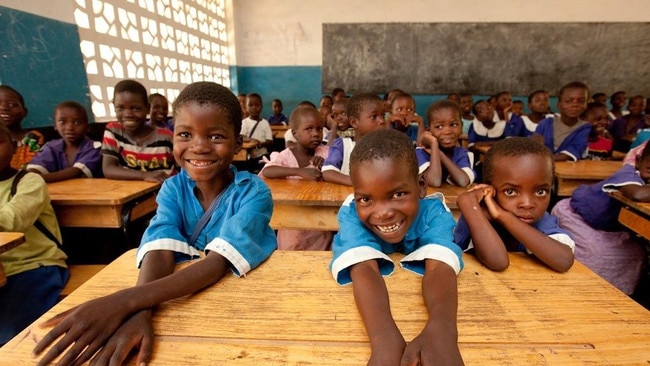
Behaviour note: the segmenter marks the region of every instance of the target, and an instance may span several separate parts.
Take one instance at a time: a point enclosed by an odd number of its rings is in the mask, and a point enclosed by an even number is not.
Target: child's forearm
[[[510,212],[504,212],[498,220],[504,227],[515,239],[521,243],[539,259],[551,268],[559,272],[564,272],[570,269],[573,264],[574,256],[570,247],[551,238],[530,225],[522,221]]]
[[[352,183],[350,177],[337,171],[332,170],[322,171],[322,176],[324,181],[343,185],[352,186]]]
[[[264,167],[262,171],[262,175],[266,178],[274,179],[277,178],[285,178],[291,176],[295,176],[299,175],[297,171],[301,168],[294,168],[279,166],[268,166]]]
[[[445,168],[449,174],[453,183],[459,186],[463,187],[467,187],[470,183],[470,179],[466,172],[459,167],[445,154],[440,153],[440,159],[441,163]]]
[[[44,180],[48,183],[72,179],[85,177],[84,173],[81,169],[74,167],[70,167],[59,171],[50,173],[46,173],[42,175]]]
[[[641,202],[650,202],[650,185],[639,186],[637,185],[627,185],[619,188],[619,190],[623,196],[634,201]]]
[[[480,262],[490,269],[496,271],[502,271],[509,267],[509,259],[506,247],[501,238],[493,227],[483,210],[479,202],[471,198],[468,192],[460,196],[457,202],[459,209],[466,221],[469,229],[476,255]]]
[[[427,181],[430,186],[435,187],[440,187],[442,183],[442,177],[441,156],[443,155],[436,146],[433,146],[431,150],[430,161],[429,166],[426,171],[425,176]]]

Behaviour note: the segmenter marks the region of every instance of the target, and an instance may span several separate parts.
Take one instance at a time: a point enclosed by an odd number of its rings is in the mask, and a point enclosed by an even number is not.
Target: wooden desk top
[[[650,203],[646,202],[640,202],[631,200],[623,195],[620,191],[610,192],[610,196],[611,196],[619,201],[624,205],[629,207],[643,214],[648,219],[650,219]]]
[[[25,238],[23,233],[15,232],[0,232],[0,253],[3,253],[18,246],[19,245],[25,242]]]
[[[351,286],[337,286],[328,270],[331,252],[292,252],[276,251],[269,260],[243,278],[227,275],[217,284],[197,294],[174,300],[159,307],[154,314],[155,347],[151,364],[160,365],[194,364],[283,365],[292,364],[337,365],[366,365],[370,350],[365,329],[356,308]],[[554,272],[530,257],[512,253],[510,268],[502,272],[493,272],[480,265],[473,255],[464,255],[465,267],[458,278],[459,305],[458,311],[459,347],[467,365],[560,365],[647,364],[650,359],[650,313],[578,262],[567,274]],[[80,287],[0,350],[0,359],[9,364],[34,364],[30,351],[48,330],[36,326],[43,320],[85,301],[132,285],[136,282],[135,253],[132,249]],[[419,276],[398,267],[394,273],[385,279],[390,296],[392,313],[400,330],[409,342],[420,332],[427,318]],[[395,261],[402,255],[393,255]]]
[[[557,178],[570,179],[602,180],[607,178],[621,168],[623,163],[620,161],[606,161],[584,160],[579,160],[575,162],[555,162],[555,175]]]
[[[51,183],[47,184],[49,194],[54,205],[121,205],[143,195],[156,191],[160,188],[161,184],[152,182],[129,180],[116,180],[101,178],[79,178],[69,180]]]

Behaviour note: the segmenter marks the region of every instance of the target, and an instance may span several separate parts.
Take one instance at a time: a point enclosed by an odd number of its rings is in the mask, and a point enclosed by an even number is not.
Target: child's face
[[[322,106],[330,107],[330,109],[333,105],[333,99],[326,97],[322,97],[319,102],[319,107],[324,107]]]
[[[19,96],[12,91],[4,88],[0,88],[0,120],[10,129],[14,127],[19,127],[21,122],[27,116],[27,109],[21,104]]]
[[[645,159],[641,159],[640,155],[637,155],[635,164],[635,168],[639,171],[640,176],[646,184],[650,184],[650,157],[646,157]]]
[[[191,101],[183,105],[176,111],[173,147],[173,152],[175,159],[179,166],[187,172],[191,179],[197,182],[219,182],[225,179],[234,155],[240,150],[242,141],[241,136],[235,136],[234,127],[228,115],[214,105],[206,104],[201,105],[195,102]]]
[[[273,114],[278,115],[282,113],[283,109],[282,105],[279,103],[275,101],[273,102],[272,103],[272,108]]]
[[[354,198],[358,217],[372,232],[386,242],[395,244],[401,242],[417,216],[419,207],[419,200],[426,195],[426,181],[413,175],[408,166],[401,161],[384,160],[361,161],[353,171],[351,175],[354,191]]]
[[[246,96],[244,95],[239,95],[238,98],[241,109],[243,114],[245,114],[247,109],[246,108]]]
[[[533,224],[543,217],[550,202],[550,193],[553,182],[553,161],[548,157],[535,154],[530,154],[522,156],[505,156],[494,160],[494,170],[491,184],[495,189],[497,203],[505,210],[510,212],[523,221],[529,224]]]
[[[292,134],[296,139],[297,143],[307,149],[315,149],[321,145],[323,137],[323,127],[324,125],[319,114],[315,113],[305,113],[300,118],[297,130],[292,130]]]
[[[415,110],[415,103],[411,98],[407,97],[398,97],[393,100],[391,114],[399,115],[404,118],[406,122],[412,121],[414,116]]]
[[[15,146],[9,134],[0,132],[0,173],[11,166],[10,165],[15,149],[14,146]]]
[[[464,115],[465,114],[471,114],[472,107],[473,103],[473,99],[471,95],[466,95],[461,97],[460,98],[460,102],[459,104]]]
[[[529,109],[534,113],[548,113],[549,109],[549,99],[547,93],[538,93],[533,96],[529,105]]]
[[[513,103],[512,106],[512,110],[511,108],[512,113],[518,116],[521,116],[523,113],[523,104],[521,103]]]
[[[77,108],[65,107],[61,107],[56,110],[54,115],[55,121],[55,128],[58,133],[66,143],[77,146],[85,137],[88,131],[88,122],[83,115]]]
[[[332,112],[332,107],[322,106],[318,108],[318,112],[320,113],[322,123],[325,125],[327,124],[327,118]]]
[[[115,94],[114,104],[117,120],[124,126],[126,130],[131,132],[136,131],[145,125],[146,120],[149,109],[148,102],[143,100],[140,95],[126,91]]]
[[[334,95],[332,96],[333,100],[333,102],[340,101],[344,99],[345,99],[346,96],[344,91],[339,91],[341,92],[338,92]]]
[[[502,110],[509,106],[512,102],[510,93],[504,93],[499,96],[496,101],[496,108]]]
[[[362,106],[359,118],[350,117],[350,123],[355,130],[355,138],[359,139],[369,132],[379,128],[385,128],[386,125],[383,114],[383,106],[381,101],[370,101],[372,102],[367,102]]]
[[[460,98],[458,94],[454,93],[447,95],[447,99],[452,101],[458,104],[460,103]]]
[[[494,113],[492,107],[486,102],[481,102],[476,105],[476,116],[479,121],[484,122],[489,122],[493,120]]]
[[[336,121],[338,131],[344,131],[351,127],[346,113],[345,105],[342,103],[335,103],[332,107],[332,113],[331,117]]]
[[[583,113],[587,106],[588,96],[587,90],[582,88],[569,88],[564,90],[558,101],[558,110],[562,116],[570,118],[578,118]]]
[[[620,93],[616,95],[615,95],[613,100],[612,103],[613,107],[622,108],[625,104],[627,100],[626,94],[624,93]]]
[[[247,97],[246,102],[246,108],[247,112],[252,119],[258,119],[261,113],[262,109],[262,103],[260,98],[254,97]]]
[[[164,97],[156,96],[151,100],[150,117],[152,122],[156,125],[162,125],[167,118],[169,111],[168,101]]]
[[[607,104],[607,95],[601,95],[595,98],[594,97],[594,102],[596,102],[605,105]]]
[[[644,98],[640,97],[634,97],[629,100],[628,108],[627,106],[630,115],[635,116],[639,116],[644,111],[645,107],[645,102]]]
[[[438,141],[440,147],[445,150],[453,149],[458,143],[458,139],[462,132],[462,122],[460,116],[457,111],[449,108],[435,110],[430,117],[429,130]]]
[[[592,129],[596,131],[597,135],[601,135],[604,133],[610,122],[608,112],[606,106],[592,108],[585,116],[588,122],[592,125]]]

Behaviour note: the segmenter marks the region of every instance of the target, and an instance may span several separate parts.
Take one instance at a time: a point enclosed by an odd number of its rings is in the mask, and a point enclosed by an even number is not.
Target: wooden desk
[[[650,203],[636,202],[625,197],[618,191],[610,193],[610,195],[621,202],[623,205],[619,214],[619,222],[631,230],[649,240],[650,240]]]
[[[274,204],[273,214],[271,220],[271,226],[275,229],[304,229],[334,231],[338,231],[337,215],[339,208],[347,196],[353,192],[352,187],[325,182],[320,182],[295,179],[264,179],[271,190]],[[459,214],[456,203],[456,199],[466,188],[446,184],[439,188],[428,187],[428,194],[443,192],[447,204],[457,218]]]
[[[239,161],[239,162],[243,161],[247,161],[250,157],[250,150],[251,150],[256,147],[255,143],[248,141],[250,142],[244,142],[241,149],[239,153],[234,156],[233,161]]]
[[[571,196],[572,192],[579,186],[583,184],[592,184],[605,179],[613,174],[622,167],[622,162],[618,161],[602,161],[581,160],[574,162],[555,162],[555,172],[557,195],[561,197]]]
[[[23,233],[13,232],[0,232],[0,254],[12,249],[25,242],[25,238]],[[0,287],[4,286],[7,282],[7,280],[2,263],[0,260]]]
[[[289,127],[288,125],[270,125],[273,134],[273,138],[276,139],[280,139],[284,140],[284,136]]]
[[[154,312],[155,345],[151,365],[219,365],[366,365],[370,350],[366,332],[355,305],[351,286],[341,287],[335,284],[327,268],[331,257],[331,252],[291,252],[276,251],[269,260],[243,278],[227,275],[217,284],[197,294],[168,302]],[[459,304],[458,309],[459,346],[466,365],[646,365],[650,359],[650,313],[578,262],[568,273],[556,273],[530,257],[512,253],[510,268],[503,272],[493,272],[480,265],[473,256],[465,255],[465,268],[458,277]],[[0,350],[0,359],[7,364],[35,364],[30,351],[48,330],[37,327],[43,320],[83,302],[133,285],[138,277],[132,249],[80,287]],[[392,313],[404,337],[410,341],[421,331],[428,316],[421,293],[421,278],[398,267],[385,281],[391,298]],[[129,364],[135,364],[133,354]]]
[[[85,178],[74,179],[47,184],[52,204],[55,210],[59,225],[63,227],[77,227],[118,228],[125,229],[128,222],[156,211],[155,195],[161,187],[159,183],[140,181],[116,180],[100,178],[89,179]]]

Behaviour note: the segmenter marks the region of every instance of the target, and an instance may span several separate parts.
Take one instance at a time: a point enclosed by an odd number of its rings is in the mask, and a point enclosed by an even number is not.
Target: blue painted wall
[[[90,101],[88,93],[88,82],[79,45],[80,41],[77,26],[0,6],[0,84],[11,86],[22,94],[29,112],[22,124],[24,128],[53,125],[53,109],[59,103],[65,100],[75,100],[85,106],[90,113]]]

